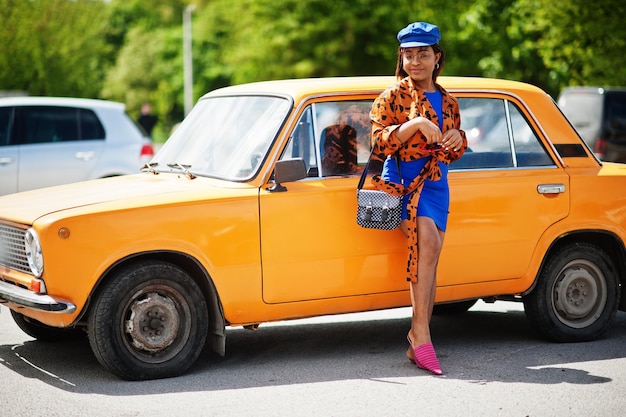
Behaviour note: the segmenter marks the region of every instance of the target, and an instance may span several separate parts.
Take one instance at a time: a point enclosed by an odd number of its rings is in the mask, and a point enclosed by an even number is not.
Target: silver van
[[[626,87],[566,87],[562,91],[558,99],[559,106],[578,132],[599,158],[606,161],[621,162],[626,162]]]

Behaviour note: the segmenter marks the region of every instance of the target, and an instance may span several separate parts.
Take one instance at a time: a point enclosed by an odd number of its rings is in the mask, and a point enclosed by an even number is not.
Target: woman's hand
[[[445,148],[455,150],[453,151],[458,151],[462,148],[463,144],[463,138],[459,130],[455,129],[452,129],[447,131],[443,134],[441,143]]]
[[[419,123],[419,129],[426,139],[428,145],[434,144],[438,144],[442,143],[442,133],[438,126],[430,120],[421,116],[413,120],[417,120]]]
[[[437,144],[442,143],[442,133],[438,126],[428,119],[420,116],[401,125],[398,131],[398,139],[405,144],[418,130],[426,137],[427,144]]]

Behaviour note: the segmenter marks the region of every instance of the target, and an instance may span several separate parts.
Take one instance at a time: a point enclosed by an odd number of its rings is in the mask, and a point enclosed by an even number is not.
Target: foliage
[[[105,47],[102,36],[106,22],[105,6],[101,1],[89,0],[0,0],[0,90],[22,90],[32,95],[49,95],[98,97],[106,67],[102,64]]]
[[[102,97],[109,99],[125,102],[131,115],[137,119],[142,104],[146,102],[150,103],[159,120],[152,135],[158,142],[166,139],[173,125],[183,118],[183,91],[181,46],[182,42],[181,16],[187,2],[183,0],[113,0],[109,3],[111,18],[107,38],[109,42],[117,52],[113,66],[106,76],[102,90]]]
[[[625,85],[624,69],[626,65],[626,56],[622,52],[626,45],[626,26],[622,25],[626,13],[626,4],[619,0],[598,0],[592,3],[585,0],[570,0],[559,2],[558,6],[551,0],[475,0],[462,16],[464,22],[459,41],[466,45],[456,51],[469,60],[471,54],[478,62],[476,75],[515,79],[537,85],[555,96],[567,85]]]
[[[532,13],[523,13],[515,7],[516,3],[509,0],[477,0],[460,16],[463,23],[459,36],[459,40],[462,47],[458,49],[465,62],[473,62],[477,64],[467,72],[460,70],[460,75],[476,75],[499,78],[506,78],[528,82],[541,86],[546,87],[545,70],[535,45],[537,33],[532,31],[523,31],[519,26],[529,19],[533,19]]]
[[[626,6],[621,0],[566,0],[555,5],[552,0],[434,0],[381,2],[376,0],[0,0],[0,90],[22,90],[32,94],[107,98],[125,102],[132,116],[137,117],[142,103],[150,101],[160,120],[155,132],[158,139],[164,139],[173,125],[183,117],[183,73],[182,16],[189,3],[194,4],[193,25],[194,101],[206,92],[230,84],[281,78],[393,74],[397,57],[396,31],[412,21],[421,20],[437,23],[442,33],[442,45],[447,54],[444,75],[489,76],[532,82],[555,96],[566,84],[624,85],[626,26],[621,22],[626,14]]]
[[[135,27],[128,30],[125,43],[119,53],[116,64],[108,74],[102,92],[102,96],[108,99],[125,102],[131,115],[137,118],[141,107],[143,103],[150,103],[153,111],[158,117],[159,121],[153,133],[154,139],[163,140],[169,135],[171,127],[182,118],[183,89],[182,80],[182,62],[180,58],[179,51],[183,36],[177,28],[166,28],[149,31],[141,27]]]
[[[522,32],[534,34],[539,55],[549,74],[549,87],[557,90],[567,85],[623,85],[626,81],[624,69],[626,65],[626,26],[623,22],[626,15],[626,3],[619,0],[602,0],[591,2],[584,0],[570,0],[560,3],[557,8],[551,0],[517,0],[517,7],[520,12],[531,18],[519,22]]]
[[[238,3],[237,10],[224,14],[230,28],[236,28],[226,35],[226,47],[223,52],[223,60],[237,70],[232,72],[232,82],[237,83],[263,79],[314,77],[341,75],[353,75],[365,72],[374,73],[390,73],[389,63],[381,59],[379,44],[385,40],[381,33],[389,35],[392,40],[395,30],[380,30],[383,24],[390,21],[398,21],[404,13],[400,12],[401,8],[385,5],[375,6],[375,0],[334,1],[318,0],[303,1],[293,0],[246,0]],[[215,7],[228,1],[213,2]],[[395,53],[395,45],[389,51]],[[228,8],[222,7],[222,12]]]

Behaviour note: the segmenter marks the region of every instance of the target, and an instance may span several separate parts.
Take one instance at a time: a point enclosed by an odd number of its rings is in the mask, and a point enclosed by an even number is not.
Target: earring
[[[435,70],[438,70],[440,67],[439,63],[436,63],[435,68]]]

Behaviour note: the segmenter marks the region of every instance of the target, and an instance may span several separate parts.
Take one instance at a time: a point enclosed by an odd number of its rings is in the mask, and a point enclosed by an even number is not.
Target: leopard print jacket
[[[459,129],[463,138],[463,147],[457,151],[450,149],[440,149],[434,150],[426,149],[427,140],[419,131],[403,144],[396,136],[396,130],[402,123],[420,116],[427,118],[437,125],[439,124],[438,116],[423,91],[415,87],[410,77],[406,77],[383,92],[374,102],[371,110],[373,153],[382,158],[396,153],[402,161],[410,161],[425,157],[432,156],[416,178],[406,186],[382,180],[378,174],[372,178],[373,184],[379,189],[394,195],[409,194],[408,213],[409,229],[408,234],[409,250],[407,264],[407,281],[417,282],[417,265],[418,257],[417,234],[417,219],[415,215],[421,191],[427,178],[434,181],[442,178],[439,162],[448,164],[460,158],[467,148],[467,141],[464,132],[460,130],[460,114],[458,101],[437,83],[436,87],[442,92],[443,133],[451,129]]]

